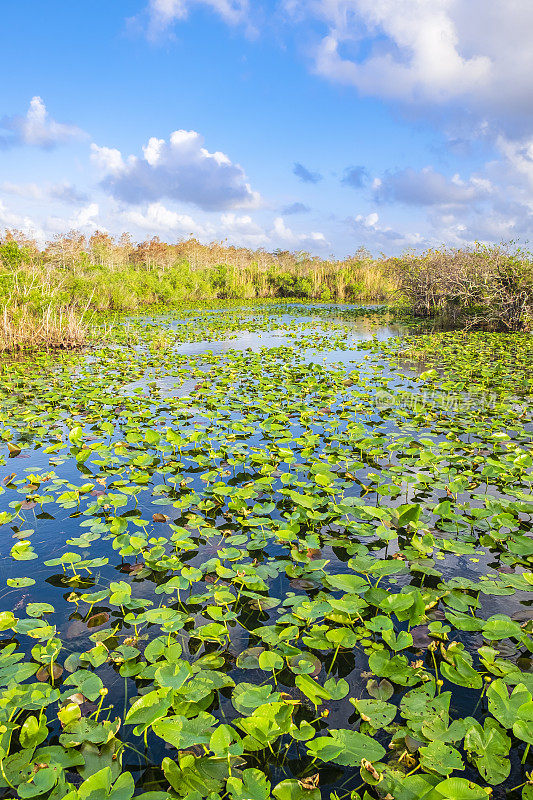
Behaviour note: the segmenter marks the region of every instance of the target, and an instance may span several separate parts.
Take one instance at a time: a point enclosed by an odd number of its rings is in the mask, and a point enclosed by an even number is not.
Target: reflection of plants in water
[[[136,790],[152,800],[170,797],[300,800],[320,798],[484,798],[497,786],[531,796],[532,636],[531,440],[525,424],[531,397],[531,341],[523,335],[453,334],[356,341],[360,311],[336,309],[336,319],[277,316],[271,305],[266,312],[194,313],[185,325],[141,320],[90,355],[42,356],[12,363],[4,375],[0,405],[10,470],[3,484],[0,523],[16,540],[3,545],[7,587],[0,619],[0,785],[8,796],[128,800]],[[253,330],[257,349],[204,349],[196,356],[177,351],[185,342],[221,340]],[[424,361],[421,374],[405,369],[406,357]],[[373,312],[364,323],[379,328],[384,312]],[[273,331],[294,337],[291,346],[270,338]],[[336,361],[321,363],[333,348]],[[132,350],[132,327],[139,344]]]

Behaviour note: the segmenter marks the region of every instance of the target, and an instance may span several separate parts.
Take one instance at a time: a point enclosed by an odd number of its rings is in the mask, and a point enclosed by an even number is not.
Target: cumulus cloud
[[[134,209],[123,212],[121,217],[126,227],[133,226],[140,230],[178,237],[191,235],[202,238],[212,235],[214,231],[209,226],[201,225],[189,215],[180,213],[167,208],[160,201],[148,205],[147,209]]]
[[[430,210],[429,220],[434,230],[438,231],[441,241],[454,242],[458,244],[479,241],[497,242],[503,240],[529,240],[533,227],[533,137],[518,140],[510,140],[500,136],[498,140],[499,157],[486,164],[481,175],[476,176],[475,182],[490,185],[491,189],[485,196],[479,197],[477,202],[460,205],[436,206]]]
[[[418,232],[411,232],[407,233],[398,231],[385,224],[382,224],[378,213],[374,211],[366,215],[359,214],[354,217],[344,220],[345,224],[351,231],[354,236],[358,246],[367,245],[373,249],[379,248],[386,252],[393,250],[409,248],[418,248],[427,246],[429,240]]]
[[[88,229],[86,228],[93,229],[101,228],[98,223],[98,219],[100,211],[98,204],[93,202],[88,204],[87,206],[79,210],[76,215],[72,219],[72,228]]]
[[[85,138],[86,134],[77,126],[58,122],[49,116],[45,105],[41,97],[35,96],[31,101],[27,112],[25,116],[16,115],[3,117],[0,121],[0,147],[7,148],[22,145],[36,146],[45,149],[51,149],[60,144]]]
[[[465,179],[456,175],[448,178],[429,166],[421,170],[407,169],[387,174],[381,179],[375,179],[373,185],[375,199],[392,207],[395,203],[427,209],[427,216],[423,223],[426,230],[424,241],[433,246],[448,244],[459,246],[470,245],[477,241],[492,243],[514,240],[528,240],[533,229],[533,137],[517,141],[500,137],[498,141],[499,156]],[[359,230],[373,228],[373,219],[360,217],[356,220]]]
[[[480,241],[496,243],[503,240],[528,240],[533,229],[533,136],[514,139],[501,136],[497,140],[497,157],[488,162],[475,173],[463,179],[458,175],[447,177],[432,167],[416,170],[410,168],[386,174],[373,182],[374,199],[383,204],[400,204],[427,209],[428,234],[433,244],[449,243],[459,246]]]
[[[168,141],[152,137],[144,147],[142,157],[131,155],[125,159],[119,150],[92,145],[92,160],[103,173],[102,188],[117,199],[130,204],[153,202],[166,198],[193,204],[204,210],[222,210],[245,207],[256,207],[261,202],[257,192],[252,191],[241,166],[233,162],[222,152],[210,152],[203,146],[204,140],[196,131],[177,130],[172,133]]]
[[[54,215],[49,215],[43,224],[43,231],[48,238],[51,234],[59,233],[63,233],[69,230],[78,230],[84,233],[90,234],[97,230],[105,232],[108,230],[102,222],[99,203],[91,202],[81,208],[75,213],[69,217]]]
[[[430,221],[435,239],[440,243],[444,242],[458,246],[471,245],[476,241],[491,242],[495,243],[520,240],[528,237],[533,229],[533,208],[528,204],[502,199],[488,207],[469,209],[467,214],[461,212],[457,209],[436,209],[430,216]]]
[[[89,234],[97,230],[106,230],[100,219],[100,209],[98,203],[90,203],[80,209],[70,216],[60,216],[52,213],[43,219],[37,219],[28,215],[19,213],[0,201],[0,229],[16,229],[35,239],[41,245],[58,233],[63,233],[75,229]]]
[[[298,214],[309,213],[311,209],[309,206],[301,202],[294,202],[283,207],[282,212],[283,216]]]
[[[342,184],[353,188],[362,188],[368,179],[368,172],[364,166],[350,166],[345,169],[341,181]]]
[[[324,234],[320,232],[302,233],[297,233],[287,226],[282,217],[276,217],[270,234],[271,239],[291,248],[309,249],[324,248],[330,245]]]
[[[429,166],[419,171],[409,168],[386,174],[383,179],[374,180],[374,193],[377,200],[381,202],[398,202],[410,205],[426,206],[439,205],[462,205],[486,198],[492,190],[491,183],[487,179],[473,176],[467,181],[462,181],[458,175],[449,178]]]
[[[533,205],[533,94],[530,83],[533,72],[533,49],[530,45],[530,33],[533,28],[533,3],[529,0],[445,0],[281,0],[286,17],[300,27],[298,31],[312,46],[314,71],[332,82],[354,87],[358,94],[382,99],[395,110],[402,109],[408,117],[435,121],[448,139],[447,156],[471,154],[474,141],[483,140],[495,149],[496,158],[465,178],[434,168],[393,170],[376,179],[368,192],[381,209],[396,204],[424,210],[427,236],[441,241],[468,241],[477,237],[488,241],[520,233],[527,237]],[[252,3],[248,0],[148,0],[152,30],[162,30],[187,16],[195,7],[203,5],[231,25],[248,24]],[[349,224],[382,243],[401,240],[402,235],[378,219],[374,226],[367,222],[369,214]],[[340,178],[342,185],[360,189],[370,181],[362,167],[348,167]],[[323,175],[297,162],[293,173],[304,183],[317,184]],[[304,213],[296,202],[281,209],[283,215]],[[117,151],[108,151],[107,160],[119,159],[124,170],[129,162]]]
[[[200,222],[192,216],[168,208],[160,202],[154,202],[143,208],[127,210],[119,213],[120,222],[127,228],[132,227],[144,233],[156,233],[175,239],[193,236],[205,242],[226,238],[243,245],[258,247],[268,243],[268,238],[263,228],[253,221],[250,215],[238,215],[233,212],[224,213],[216,220],[204,221]]]
[[[44,242],[46,237],[42,226],[29,216],[17,213],[8,207],[0,199],[0,229],[13,229],[20,230],[40,242]]]
[[[468,154],[473,142],[483,140],[495,149],[498,157],[469,177],[448,176],[431,167],[392,171],[374,181],[373,194],[375,201],[428,209],[424,225],[431,241],[464,243],[476,240],[497,241],[502,238],[528,238],[531,230],[533,202],[533,95],[530,77],[533,73],[533,50],[530,45],[530,33],[533,26],[533,4],[528,0],[514,0],[506,5],[498,0],[308,0],[284,0],[287,13],[299,26],[310,20],[316,37],[317,24],[321,27],[314,51],[314,71],[334,82],[352,86],[362,95],[371,96],[437,123],[449,142],[448,154]],[[375,230],[374,235],[383,241],[394,238],[394,231]],[[354,223],[370,235],[370,227],[362,219]]]
[[[322,180],[323,176],[318,172],[307,169],[302,163],[296,162],[293,167],[293,174],[301,180],[302,182],[315,184]]]
[[[54,184],[42,186],[34,183],[18,184],[6,181],[0,184],[0,190],[5,193],[26,199],[38,201],[45,201],[54,200],[68,204],[74,205],[87,202],[89,198],[87,194],[78,190],[75,186],[68,182]]]
[[[277,217],[272,223],[263,225],[253,219],[251,215],[226,212],[215,218],[210,217],[208,221],[200,221],[189,215],[172,210],[158,202],[149,204],[146,208],[128,210],[119,213],[118,219],[122,227],[131,227],[144,233],[156,233],[175,239],[192,235],[204,242],[219,241],[254,248],[263,247],[269,249],[279,246],[290,248],[320,250],[329,244],[321,232],[303,233],[296,233],[284,223],[281,217]]]
[[[533,130],[533,95],[529,78],[533,71],[533,50],[530,45],[530,33],[533,27],[533,4],[528,0],[515,0],[507,4],[497,0],[352,0],[285,0],[285,9],[289,17],[301,24],[307,18],[323,27],[314,51],[314,67],[316,72],[335,82],[353,86],[363,95],[378,97],[417,107],[426,115],[434,108],[450,109],[450,104],[461,105],[461,117],[472,115],[508,131],[519,126]]]
[[[484,54],[476,53],[467,56],[461,51],[456,24],[450,13],[452,4],[447,0],[435,0],[431,3],[421,0],[325,0],[317,5],[330,28],[317,50],[317,69],[329,77],[356,86],[364,93],[410,100],[446,100],[462,91],[475,90],[489,80],[491,75],[491,58]],[[361,59],[343,57],[339,46],[346,41],[360,45],[365,40],[370,43],[368,54]]]
[[[239,215],[232,212],[221,215],[219,233],[219,239],[228,240],[238,245],[254,248],[267,247],[271,244],[268,233],[263,227],[253,220],[250,215]]]

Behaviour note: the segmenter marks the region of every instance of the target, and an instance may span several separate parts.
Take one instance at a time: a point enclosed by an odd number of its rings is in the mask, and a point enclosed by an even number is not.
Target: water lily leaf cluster
[[[206,309],[102,322],[101,342],[85,352],[4,360],[0,399],[3,481],[0,487],[1,552],[4,580],[0,610],[0,795],[74,800],[194,798],[242,800],[396,799],[479,800],[504,790],[527,800],[533,796],[533,560],[531,418],[533,346],[527,334],[453,333],[419,334],[385,309],[271,304],[249,308]]]

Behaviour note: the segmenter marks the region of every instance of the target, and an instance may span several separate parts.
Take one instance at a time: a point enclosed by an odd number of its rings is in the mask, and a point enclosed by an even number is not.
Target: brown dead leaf
[[[371,762],[364,758],[361,761],[361,767],[372,775],[372,776],[376,781],[380,781],[382,776],[375,768]]]
[[[312,776],[306,777],[298,781],[299,786],[303,789],[309,791],[318,788],[319,782],[319,773],[317,773]]]

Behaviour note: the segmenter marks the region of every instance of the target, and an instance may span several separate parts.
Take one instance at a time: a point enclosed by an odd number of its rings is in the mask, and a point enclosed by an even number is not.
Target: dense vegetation
[[[533,343],[530,333],[449,332],[411,336],[382,311],[272,304],[130,317],[127,325],[100,331],[88,353],[68,352],[5,359],[0,391],[1,460],[7,474],[0,488],[0,553],[4,587],[0,617],[0,796],[57,800],[157,800],[477,800],[531,800],[533,760],[533,529],[531,431]]]
[[[494,330],[520,330],[530,328],[533,321],[533,260],[531,255],[520,250],[500,247],[486,248],[478,247],[472,250],[446,251],[430,251],[421,255],[392,260],[392,270],[397,278],[401,295],[415,315],[434,316],[445,325],[452,327],[479,327]]]
[[[0,242],[0,350],[44,346],[74,346],[85,340],[91,311],[134,311],[157,305],[169,307],[218,299],[292,298],[322,301],[402,303],[415,314],[436,318],[441,325],[482,327],[498,330],[526,330],[531,324],[533,304],[533,263],[530,255],[504,248],[430,251],[419,255],[408,253],[401,257],[373,259],[363,248],[344,260],[319,259],[304,253],[254,251],[216,244],[204,245],[193,239],[172,246],[155,239],[135,245],[126,234],[116,240],[100,232],[88,239],[76,232],[58,237],[43,249],[17,232],[9,232]]]

